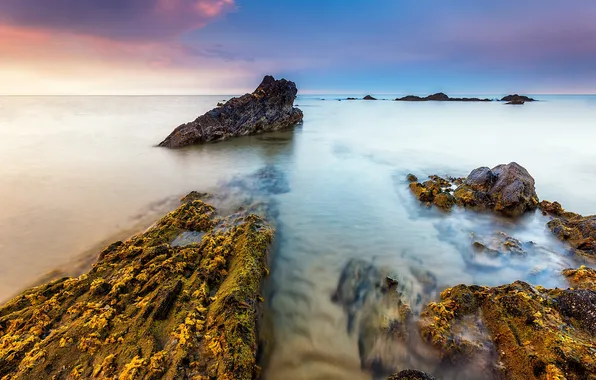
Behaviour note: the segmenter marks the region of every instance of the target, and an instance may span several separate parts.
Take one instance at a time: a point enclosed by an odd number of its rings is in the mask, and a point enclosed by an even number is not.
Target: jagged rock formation
[[[488,102],[492,100],[485,98],[486,99],[474,98],[452,98],[445,94],[441,92],[423,97],[412,95],[404,96],[406,97],[396,98],[395,101],[454,101],[473,102],[477,102],[479,101],[484,102]]]
[[[456,204],[467,208],[491,210],[507,216],[516,217],[527,211],[536,210],[538,203],[538,198],[535,191],[535,184],[534,180],[525,168],[516,163],[498,165],[492,169],[485,167],[474,169],[465,180],[456,178],[445,179],[438,176],[431,176],[429,180],[422,183],[411,181],[414,177],[409,177],[411,191],[420,201],[435,205],[444,210],[449,210]]]
[[[252,379],[258,377],[259,369],[256,363],[257,347],[257,326],[261,301],[259,293],[261,279],[268,273],[266,257],[274,232],[267,223],[255,215],[240,213],[220,218],[213,207],[200,200],[204,194],[192,193],[183,199],[183,205],[166,216],[145,232],[125,242],[116,242],[102,251],[92,270],[76,278],[63,278],[26,291],[0,308],[0,376],[3,380],[16,379],[209,379]]]
[[[558,202],[542,201],[539,206],[543,213],[553,216],[553,219],[546,224],[550,230],[561,240],[566,242],[574,249],[576,253],[589,258],[596,259],[596,215],[588,216],[584,216],[571,212],[566,212]]]
[[[254,134],[277,130],[293,126],[303,121],[303,114],[300,109],[293,107],[297,92],[295,83],[284,79],[276,80],[271,76],[265,76],[262,82],[252,94],[246,94],[238,98],[232,98],[224,104],[199,117],[195,121],[184,124],[176,128],[159,146],[173,148],[178,148],[194,144],[225,140],[234,137]]]

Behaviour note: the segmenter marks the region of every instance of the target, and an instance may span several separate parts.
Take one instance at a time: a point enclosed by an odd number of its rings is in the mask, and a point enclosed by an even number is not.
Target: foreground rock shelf
[[[242,213],[220,218],[212,206],[191,196],[185,198],[180,207],[160,220],[151,228],[125,242],[114,243],[104,250],[91,271],[77,278],[63,278],[26,291],[0,308],[0,379],[168,379],[250,379],[259,377],[259,369],[256,363],[257,347],[257,328],[261,299],[259,294],[261,281],[268,272],[266,258],[274,231],[265,221],[254,215]]]
[[[191,122],[179,126],[164,140],[158,145],[162,147],[179,148],[190,145],[225,140],[233,137],[249,135],[278,130],[290,127],[302,122],[303,114],[301,110],[293,106],[297,93],[297,89],[295,83],[284,79],[276,80],[271,76],[266,76],[256,90],[251,94],[246,94],[238,98],[233,98],[215,108]]]

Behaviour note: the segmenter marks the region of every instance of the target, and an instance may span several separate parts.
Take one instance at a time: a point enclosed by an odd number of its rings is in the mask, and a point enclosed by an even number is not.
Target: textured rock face
[[[566,242],[574,249],[576,253],[586,257],[596,259],[596,215],[588,216],[584,216],[570,212],[565,211],[558,202],[552,202],[544,201],[540,203],[540,207],[543,213],[553,216],[552,220],[548,222],[547,226],[559,239]]]
[[[259,368],[256,364],[260,282],[267,272],[266,257],[273,234],[271,227],[257,216],[241,213],[224,218],[217,217],[213,207],[197,199],[202,194],[194,193],[184,199],[182,206],[159,221],[149,230],[126,241],[114,243],[104,250],[91,271],[77,278],[63,278],[25,292],[0,308],[0,379],[209,379],[252,379],[258,377]],[[197,239],[178,239],[183,234],[193,234]],[[181,244],[171,245],[176,240]]]
[[[301,110],[293,106],[297,91],[295,83],[284,79],[276,80],[271,76],[266,76],[256,90],[251,94],[246,94],[238,98],[232,98],[224,104],[199,117],[195,121],[184,124],[176,128],[159,146],[173,148],[178,148],[194,144],[225,140],[232,137],[248,135],[277,130],[290,127],[301,122],[303,118],[303,114]]]
[[[467,207],[493,210],[505,215],[514,217],[537,208],[538,200],[535,190],[535,184],[534,180],[525,168],[516,163],[498,165],[492,169],[484,167],[473,170],[461,186],[455,190],[454,195],[460,204]]]
[[[505,379],[596,379],[596,338],[594,329],[596,314],[595,289],[569,290],[534,288],[523,282],[519,282],[494,288],[460,285],[442,292],[440,302],[430,304],[422,315],[420,326],[423,337],[443,353],[445,360],[456,362],[470,358],[485,350],[487,345],[494,345],[504,367],[500,369]],[[484,328],[489,334],[489,342],[469,332]],[[575,276],[583,284],[586,277]]]

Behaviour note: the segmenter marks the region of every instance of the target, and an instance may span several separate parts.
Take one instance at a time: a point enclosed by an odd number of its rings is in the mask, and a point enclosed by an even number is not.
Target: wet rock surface
[[[332,295],[332,301],[342,306],[347,316],[347,334],[357,336],[362,368],[380,376],[385,376],[433,359],[426,353],[420,351],[417,344],[419,340],[414,319],[417,312],[428,301],[436,288],[436,280],[430,272],[412,269],[412,273],[418,283],[423,284],[423,289],[415,290],[412,281],[404,276],[389,275],[366,261],[353,259],[348,262],[341,273],[336,292]]]
[[[569,244],[574,250],[576,254],[591,259],[596,259],[596,215],[588,216],[584,216],[574,213],[565,211],[558,202],[542,201],[539,206],[543,213],[552,216],[552,220],[548,222],[547,226],[560,240]]]
[[[443,93],[437,93],[435,94],[429,95],[425,97],[416,96],[414,95],[410,95],[403,97],[394,99],[397,101],[447,101],[480,102],[488,102],[492,100],[485,98],[486,99],[476,98],[452,98],[447,95]]]
[[[435,378],[430,375],[418,370],[405,370],[398,373],[387,378],[387,380],[435,380]]]
[[[301,110],[293,106],[297,91],[295,83],[284,79],[276,80],[271,76],[266,76],[256,90],[251,94],[246,94],[238,98],[233,98],[214,109],[199,117],[194,121],[182,125],[176,128],[159,146],[173,148],[179,148],[194,144],[225,140],[234,137],[255,134],[287,128],[302,122],[303,114]]]
[[[499,165],[492,169],[485,167],[478,168],[472,171],[466,179],[444,178],[437,176],[430,176],[428,181],[422,183],[410,181],[410,189],[419,200],[429,205],[433,204],[444,210],[449,210],[456,204],[468,208],[483,210],[491,210],[507,216],[514,217],[537,208],[538,200],[535,190],[534,180],[525,168],[514,162],[512,163]]]
[[[445,290],[439,302],[429,304],[420,321],[420,328],[423,338],[442,352],[444,360],[455,362],[473,360],[490,352],[496,353],[503,367],[493,365],[491,370],[501,374],[502,378],[523,379],[596,379],[596,338],[594,334],[593,324],[596,308],[594,289],[568,290],[536,288],[518,280],[512,284],[493,288],[461,285]]]
[[[102,251],[93,269],[77,278],[63,278],[26,291],[0,308],[0,379],[91,379],[171,379],[188,378],[249,379],[258,377],[257,354],[257,326],[260,310],[260,284],[267,271],[266,257],[274,232],[264,220],[252,214],[240,213],[220,218],[213,207],[197,199],[205,194],[194,193],[183,199],[183,205],[160,220],[148,230],[124,242],[116,242]],[[172,245],[180,236],[187,236],[183,244]]]

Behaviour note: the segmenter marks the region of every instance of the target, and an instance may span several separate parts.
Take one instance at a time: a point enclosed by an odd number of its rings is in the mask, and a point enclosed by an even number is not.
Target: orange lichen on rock
[[[113,243],[102,252],[91,271],[77,278],[63,278],[26,291],[0,308],[0,379],[67,378],[96,379],[167,379],[190,378],[250,379],[256,377],[257,333],[260,283],[267,270],[266,256],[273,237],[273,229],[256,215],[235,214],[226,218],[217,217],[214,207],[189,196],[180,207],[163,218],[148,230],[124,242]],[[183,232],[201,232],[201,239],[180,247],[170,243]]]

